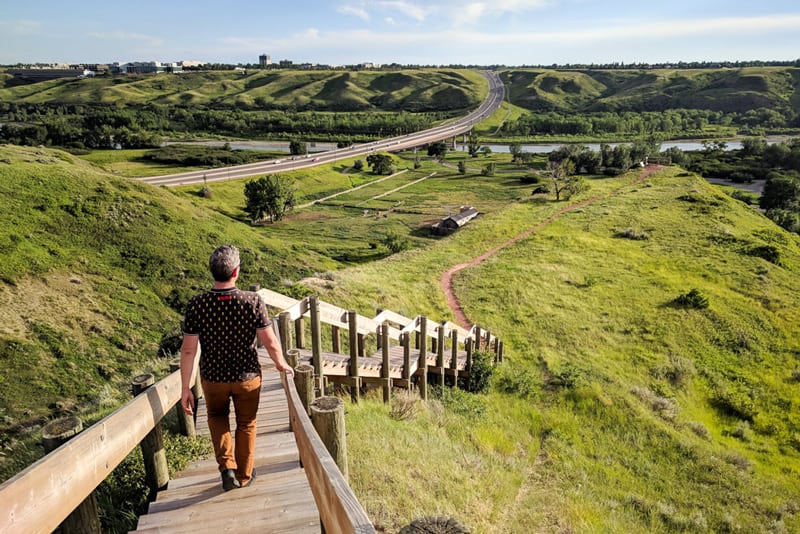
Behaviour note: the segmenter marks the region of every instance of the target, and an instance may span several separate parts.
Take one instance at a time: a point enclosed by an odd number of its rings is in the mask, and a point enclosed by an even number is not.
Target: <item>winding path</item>
[[[455,317],[455,322],[465,329],[470,329],[472,326],[463,309],[453,289],[453,280],[456,274],[465,268],[477,266],[500,251],[514,244],[549,225],[563,214],[591,204],[605,197],[601,196],[595,196],[583,201],[571,204],[558,211],[542,222],[479,256],[467,262],[456,265],[444,272],[441,279],[441,285],[444,292],[448,306],[452,311]],[[634,183],[639,183],[661,168],[661,166],[653,165],[645,168]],[[612,196],[620,192],[618,190],[607,196]]]

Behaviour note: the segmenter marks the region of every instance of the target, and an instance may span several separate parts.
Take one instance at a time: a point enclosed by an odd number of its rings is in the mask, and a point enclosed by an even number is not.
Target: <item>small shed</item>
[[[478,210],[471,206],[462,206],[458,214],[448,216],[431,226],[431,232],[435,235],[448,235],[469,222],[480,214]]]

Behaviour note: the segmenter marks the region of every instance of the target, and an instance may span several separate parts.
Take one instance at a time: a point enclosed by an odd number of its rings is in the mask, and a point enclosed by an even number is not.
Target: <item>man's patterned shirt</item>
[[[257,293],[242,291],[236,288],[230,289],[213,289],[193,297],[188,304],[185,316],[183,332],[186,335],[198,335],[201,351],[199,366],[201,378],[213,382],[236,382],[245,380],[254,373],[260,376],[261,370],[257,355],[256,338],[257,330],[270,327],[271,323],[265,305]]]

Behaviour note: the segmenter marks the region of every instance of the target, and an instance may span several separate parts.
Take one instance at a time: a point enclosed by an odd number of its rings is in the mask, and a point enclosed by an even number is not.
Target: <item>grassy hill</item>
[[[180,75],[140,75],[55,80],[15,86],[0,78],[0,101],[24,103],[106,104],[122,105],[163,104],[192,106],[235,107],[242,109],[285,109],[341,111],[361,111],[373,109],[388,111],[418,111],[463,109],[477,105],[485,97],[486,83],[478,72],[467,70],[405,70],[401,72],[366,71],[349,72],[335,71],[253,71],[248,73],[227,71],[187,72]]]
[[[490,394],[476,396],[447,392],[421,409],[414,420],[396,420],[378,398],[348,406],[350,482],[376,524],[390,532],[422,515],[447,514],[479,532],[660,532],[697,531],[788,532],[800,529],[800,327],[800,240],[693,175],[669,168],[637,183],[638,172],[593,181],[583,199],[598,198],[456,277],[456,289],[469,317],[505,340],[507,361],[498,369]],[[324,299],[369,314],[380,307],[412,316],[451,317],[438,283],[443,272],[548,219],[566,204],[530,198],[530,186],[522,186],[509,163],[499,165],[497,177],[482,177],[476,167],[466,176],[427,161],[422,168],[295,213],[272,228],[252,227],[241,219],[241,182],[212,184],[212,199],[200,198],[193,189],[173,191],[121,180],[63,152],[1,145],[0,150],[0,212],[2,216],[0,280],[0,405],[4,451],[50,415],[73,411],[90,418],[120,402],[132,374],[166,366],[155,354],[163,334],[176,330],[182,301],[209,283],[204,266],[209,251],[222,241],[241,244],[245,285],[255,283],[277,288],[300,277]],[[366,182],[368,174],[341,174],[348,161],[293,174],[304,202]],[[452,236],[434,241],[423,235],[424,224],[462,203],[473,203],[487,213]],[[423,246],[383,260],[341,270],[342,265],[380,257],[381,239],[391,230]],[[28,458],[24,452],[0,457],[3,474],[19,469]],[[678,300],[695,288],[708,302],[708,308],[691,308]],[[507,154],[467,162],[473,166],[509,158]]]
[[[799,69],[786,67],[750,67],[738,69],[708,69],[596,70],[573,71],[557,70],[511,70],[503,73],[504,81],[510,86],[510,98],[512,103],[531,110],[586,111],[657,111],[680,108],[744,113],[752,109],[769,108],[784,113],[790,110],[798,111],[800,75]]]
[[[800,240],[696,177],[667,169],[638,185],[630,173],[619,179],[593,181],[590,195],[601,199],[564,217],[456,279],[457,290],[469,317],[506,340],[508,360],[498,371],[493,391],[479,400],[447,396],[422,411],[413,422],[393,419],[379,400],[347,408],[351,483],[372,517],[390,531],[421,515],[447,514],[480,532],[735,532],[788,532],[800,529],[800,362]],[[497,243],[547,219],[559,206],[552,203],[518,203],[423,251],[411,251],[376,263],[336,273],[321,297],[368,312],[375,307],[441,316],[445,306],[438,284],[442,271],[494,247]],[[694,309],[675,301],[695,288],[708,299],[709,307]],[[768,261],[759,256],[765,247],[775,247],[779,260]],[[404,283],[388,286],[384,281],[399,278]]]

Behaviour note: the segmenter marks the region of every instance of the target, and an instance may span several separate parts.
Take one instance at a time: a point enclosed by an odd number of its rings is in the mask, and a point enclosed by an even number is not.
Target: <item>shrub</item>
[[[677,306],[685,308],[700,309],[708,308],[709,304],[708,298],[703,295],[698,289],[694,288],[687,293],[681,295],[674,300],[674,302]]]
[[[515,394],[521,398],[525,399],[529,399],[534,397],[539,386],[538,381],[534,375],[529,371],[524,369],[513,369],[507,366],[501,367],[495,382],[495,386],[499,391],[510,394]]]
[[[711,436],[710,432],[707,427],[703,424],[699,422],[689,422],[687,425],[696,435],[705,440],[709,441],[711,440]]]
[[[540,185],[532,191],[532,195],[544,194],[548,194],[551,192],[549,187],[545,185]]]
[[[742,441],[747,442],[751,442],[753,438],[753,433],[751,429],[749,421],[739,421],[733,431],[730,432],[730,436],[731,435]]]
[[[435,386],[431,388],[431,395],[442,403],[445,409],[456,414],[473,419],[483,416],[486,410],[486,406],[482,398],[470,394],[463,390],[457,388],[441,387]]]
[[[747,254],[753,256],[761,258],[776,265],[781,265],[780,255],[780,251],[775,245],[761,245],[752,247],[747,250]]]
[[[458,380],[462,383],[462,388],[471,393],[480,393],[484,392],[488,389],[491,378],[495,370],[493,363],[494,355],[483,351],[477,351],[472,353],[472,364],[467,378]]]
[[[532,175],[528,175],[521,177],[519,179],[522,184],[539,184],[541,180],[541,177],[535,174],[530,174]]]
[[[404,391],[391,397],[390,416],[392,419],[404,421],[405,420],[412,420],[416,415],[419,409],[419,401],[420,399],[417,393],[413,393],[406,391]]]
[[[649,239],[649,235],[645,232],[641,231],[642,232],[630,227],[615,234],[616,237],[621,238],[635,240],[645,240]]]
[[[646,388],[634,387],[632,393],[649,405],[651,409],[664,419],[670,421],[674,420],[678,413],[678,407],[675,399],[662,397],[654,393],[650,390]]]

